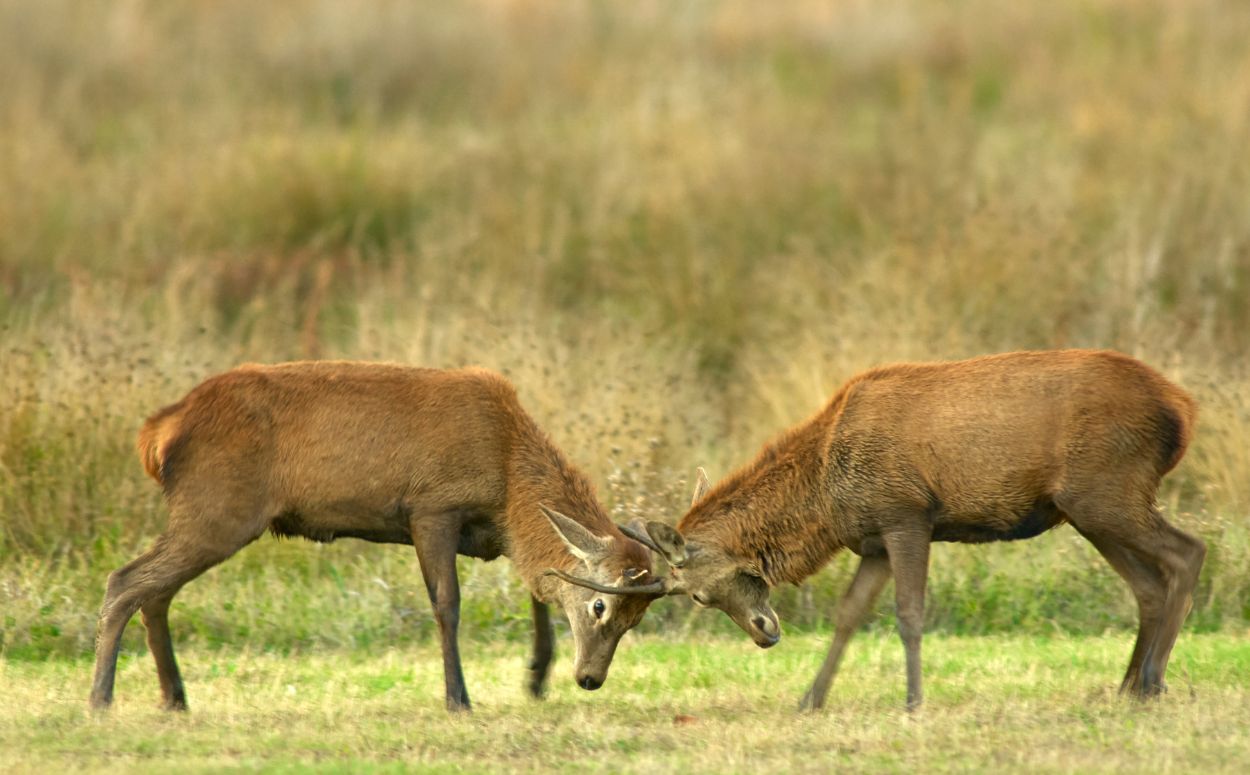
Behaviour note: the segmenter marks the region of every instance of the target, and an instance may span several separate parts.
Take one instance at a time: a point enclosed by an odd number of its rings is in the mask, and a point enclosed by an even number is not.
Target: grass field
[[[976,0],[593,2],[486,0],[443,2],[0,0],[0,686],[0,770],[171,765],[352,768],[352,762],[473,769],[761,769],[941,770],[1234,771],[1247,757],[1247,628],[1250,624],[1250,8],[1243,0]],[[613,518],[679,518],[698,464],[720,479],[782,429],[810,415],[852,374],[879,363],[1071,346],[1113,348],[1142,358],[1193,393],[1202,407],[1192,448],[1158,493],[1166,517],[1210,547],[1163,702],[1138,708],[1113,697],[1137,620],[1127,587],[1070,527],[1015,545],[935,547],[927,603],[929,708],[907,718],[888,592],[822,717],[798,720],[789,712],[811,675],[854,557],[840,556],[803,587],[772,592],[788,636],[778,651],[756,654],[727,619],[673,599],[651,607],[599,695],[580,694],[562,673],[545,705],[519,696],[527,595],[507,563],[462,562],[464,652],[477,713],[468,720],[443,716],[428,604],[411,550],[342,541],[330,546],[264,539],[185,588],[170,619],[189,679],[193,714],[170,719],[150,711],[157,688],[147,659],[127,658],[114,717],[93,721],[82,709],[96,617],[107,575],[142,551],[166,524],[159,489],[143,475],[133,444],[141,420],[210,375],[242,362],[337,357],[439,366],[484,365],[507,373],[528,410],[593,481]],[[138,623],[125,635],[127,654],[143,650]]]
[[[1172,662],[1168,696],[1141,704],[1114,693],[1132,641],[1127,635],[1076,637],[931,637],[926,640],[927,705],[913,716],[903,710],[902,648],[892,635],[867,635],[854,642],[824,712],[800,716],[794,708],[828,646],[825,636],[792,637],[765,653],[741,638],[679,641],[652,637],[626,639],[605,688],[590,694],[573,686],[566,655],[556,663],[547,700],[535,702],[522,692],[523,646],[476,643],[465,649],[465,670],[475,708],[471,716],[449,716],[442,707],[440,661],[435,647],[281,655],[259,651],[191,650],[182,654],[192,711],[173,715],[157,710],[155,672],[146,653],[128,654],[119,673],[118,702],[109,716],[91,716],[84,703],[90,668],[84,661],[0,662],[5,701],[0,708],[0,769],[6,772],[99,771],[145,772],[262,769],[267,771],[598,772],[1243,772],[1250,757],[1250,645],[1243,636],[1182,634]]]

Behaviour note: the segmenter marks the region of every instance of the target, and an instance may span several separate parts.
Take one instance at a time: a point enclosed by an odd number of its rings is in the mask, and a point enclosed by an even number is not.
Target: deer
[[[1005,353],[958,361],[885,365],[851,377],[819,412],[767,443],[755,459],[712,487],[700,468],[691,507],[674,528],[656,520],[623,528],[671,565],[670,575],[648,582],[644,595],[688,594],[696,604],[722,610],[763,648],[776,644],[781,634],[768,590],[782,583],[800,584],[845,547],[860,557],[858,567],[835,612],[833,642],[799,709],[821,709],[848,642],[892,576],[899,634],[904,647],[908,709],[922,703],[921,643],[931,542],[977,543],[1028,539],[1066,523],[1088,540],[1130,587],[1139,609],[1139,629],[1120,692],[1143,698],[1161,695],[1170,654],[1189,609],[1207,549],[1203,541],[1168,524],[1154,501],[1161,479],[1180,462],[1192,438],[1197,408],[1192,397],[1141,361],[1114,351],[1062,350]],[[580,580],[602,591],[627,596],[641,591]]]
[[[555,650],[549,604],[560,604],[568,618],[575,648],[574,678],[586,691],[602,687],[620,638],[642,619],[649,601],[643,596],[605,596],[559,581],[555,574],[573,574],[618,587],[649,582],[652,552],[617,529],[600,505],[588,477],[571,464],[520,405],[514,386],[502,376],[484,369],[437,370],[385,363],[341,361],[304,361],[270,365],[246,364],[203,381],[181,400],[151,415],[138,434],[137,448],[144,470],[162,486],[169,524],[144,553],[109,575],[98,624],[90,706],[103,710],[111,705],[122,632],[135,613],[140,611],[167,710],[186,710],[187,702],[167,623],[171,600],[182,586],[266,533],[323,542],[344,538],[414,546],[439,632],[448,711],[471,710],[458,648],[459,600],[456,555],[489,560],[508,555],[530,593],[534,634],[528,693],[541,698]]]

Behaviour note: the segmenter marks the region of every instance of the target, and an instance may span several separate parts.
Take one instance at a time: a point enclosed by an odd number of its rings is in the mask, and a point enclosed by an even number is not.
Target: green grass
[[[605,687],[592,695],[573,686],[566,652],[557,657],[547,700],[535,702],[522,693],[524,645],[466,642],[465,670],[475,710],[471,716],[451,717],[443,710],[441,668],[436,646],[280,655],[258,651],[186,649],[181,655],[192,711],[169,715],[154,708],[158,692],[152,663],[145,653],[125,654],[118,677],[117,703],[108,715],[94,716],[84,706],[91,665],[82,660],[0,661],[6,700],[0,708],[0,768],[10,772],[71,771],[213,771],[232,768],[272,771],[633,772],[883,771],[888,772],[1239,772],[1250,757],[1250,642],[1243,636],[1182,633],[1169,672],[1171,692],[1158,702],[1127,701],[1114,692],[1132,644],[1129,635],[1081,637],[928,637],[925,642],[927,704],[913,716],[903,711],[902,647],[892,635],[864,635],[853,642],[824,712],[806,717],[794,709],[828,646],[825,634],[791,637],[764,653],[742,638],[713,638],[682,642],[653,637],[627,637]]]

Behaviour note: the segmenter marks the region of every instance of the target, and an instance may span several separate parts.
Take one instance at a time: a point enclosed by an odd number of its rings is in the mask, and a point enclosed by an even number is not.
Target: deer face
[[[658,522],[648,522],[646,531],[655,549],[663,555],[672,568],[668,592],[672,594],[680,592],[689,595],[697,605],[721,609],[762,648],[769,648],[780,640],[781,632],[778,619],[769,602],[769,585],[755,568],[712,546],[686,540],[675,528]]]
[[[647,553],[642,547],[629,547],[632,542],[616,537],[603,537],[593,534],[578,522],[544,507],[544,511],[567,548],[581,563],[574,576],[560,572],[551,572],[567,580],[577,580],[560,586],[558,597],[570,624],[575,646],[574,675],[577,685],[586,690],[597,690],[605,681],[616,648],[622,636],[640,622],[650,602],[661,594],[658,582],[651,578]],[[622,591],[626,594],[605,592],[593,586]]]
[[[768,648],[780,641],[781,632],[778,617],[769,603],[769,584],[751,563],[743,561],[712,545],[688,540],[676,529],[663,523],[651,521],[643,525],[636,523],[621,530],[663,556],[672,569],[665,587],[666,594],[686,593],[700,606],[717,608],[723,611],[762,648]],[[692,509],[708,492],[711,486],[704,469],[698,467],[691,505]]]

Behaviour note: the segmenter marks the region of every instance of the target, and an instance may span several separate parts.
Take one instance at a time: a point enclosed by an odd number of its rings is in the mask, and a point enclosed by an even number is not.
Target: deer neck
[[[517,571],[535,596],[545,602],[553,602],[560,581],[544,575],[551,567],[573,573],[580,564],[554,530],[540,508],[540,503],[560,512],[600,535],[610,535],[616,530],[597,501],[593,486],[585,475],[568,461],[536,426],[521,432],[509,460],[508,492],[505,522],[509,536],[510,556]]]
[[[755,461],[731,475],[691,509],[678,527],[688,540],[714,547],[755,567],[771,586],[787,583],[797,584],[823,567],[845,543],[837,530],[825,488],[823,435],[817,427],[802,426],[766,447]]]

